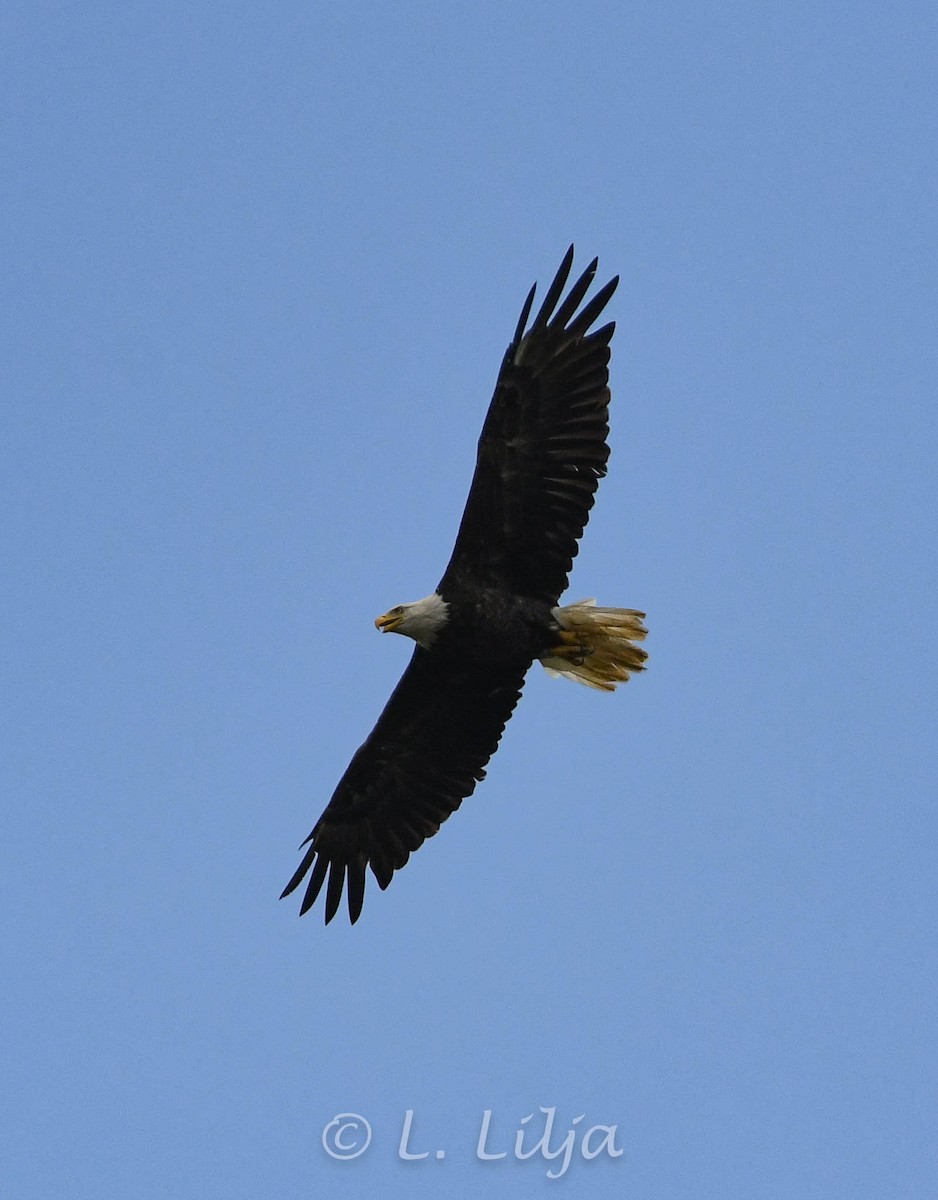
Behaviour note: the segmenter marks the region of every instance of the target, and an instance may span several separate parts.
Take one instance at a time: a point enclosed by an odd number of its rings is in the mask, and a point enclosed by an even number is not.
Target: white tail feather
[[[633,643],[644,639],[647,632],[642,622],[645,614],[636,610],[596,606],[595,597],[552,609],[552,614],[566,635],[576,635],[574,639],[566,638],[556,651],[541,657],[540,661],[550,675],[566,677],[600,690],[613,691],[618,684],[627,681],[631,673],[644,669],[647,652]]]

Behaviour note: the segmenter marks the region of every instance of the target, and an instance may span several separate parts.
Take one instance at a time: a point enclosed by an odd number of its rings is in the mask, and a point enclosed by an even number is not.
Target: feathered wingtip
[[[340,856],[329,856],[316,846],[313,833],[299,848],[307,848],[300,865],[281,894],[281,900],[291,894],[299,885],[312,868],[298,915],[303,916],[314,904],[328,878],[326,889],[325,924],[329,923],[336,914],[341,903],[342,891],[346,890],[350,923],[354,925],[361,913],[364,899],[366,862],[362,856],[358,856],[351,862]],[[379,880],[379,884],[386,887],[387,883]]]
[[[598,258],[594,257],[573,285],[560,308],[554,312],[570,274],[574,257],[574,245],[570,244],[527,335],[549,326],[564,329],[571,320],[594,280],[598,266]],[[568,331],[574,338],[582,335],[592,324],[605,307],[618,285],[619,277],[615,276],[604,285],[572,323]],[[526,328],[538,285],[534,284],[526,297],[512,341],[511,345],[516,348],[526,335]]]

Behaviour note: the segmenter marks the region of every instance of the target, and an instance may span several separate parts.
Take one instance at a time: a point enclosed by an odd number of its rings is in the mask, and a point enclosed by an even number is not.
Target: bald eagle
[[[589,332],[618,285],[614,277],[577,312],[594,279],[598,261],[594,259],[560,302],[574,259],[571,245],[531,326],[527,325],[537,285],[528,293],[513,337],[505,353],[478,445],[475,473],[451,558],[436,590],[424,599],[392,608],[374,622],[379,630],[410,636],[416,643],[412,658],[369,737],[356,752],[324,812],[301,847],[306,852],[281,897],[292,893],[309,874],[300,914],[311,908],[326,881],[325,922],[334,918],[345,889],[351,923],[361,915],[368,866],[381,889],[474,790],[519,699],[528,667],[537,659],[550,671],[607,692],[643,668],[646,652],[635,644],[647,634],[639,610],[597,607],[593,600],[558,606],[608,458],[608,366],[614,322]]]

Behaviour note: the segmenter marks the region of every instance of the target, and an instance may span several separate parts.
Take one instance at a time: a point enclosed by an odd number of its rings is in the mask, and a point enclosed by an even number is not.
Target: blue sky
[[[4,18],[2,534],[3,1054],[0,1167],[5,1197],[264,1197],[554,1194],[655,1200],[931,1197],[937,1172],[935,755],[936,167],[938,24],[933,4],[410,4],[10,4]],[[433,589],[449,556],[496,370],[530,282],[548,282],[569,242],[623,280],[614,300],[612,455],[569,593],[648,611],[650,670],[610,698],[534,670],[485,783],[382,895],[372,883],[357,927],[277,901],[304,838],[407,661],[410,645],[375,633],[374,615]],[[322,1131],[341,1112],[369,1120],[372,1144],[352,1162],[325,1153]],[[556,1112],[551,1152],[574,1130],[571,1161],[513,1155],[536,1146],[545,1108]],[[583,1131],[605,1124],[622,1154],[583,1158]],[[490,1121],[486,1162],[476,1148],[485,1111]],[[399,1157],[406,1112],[413,1154]]]

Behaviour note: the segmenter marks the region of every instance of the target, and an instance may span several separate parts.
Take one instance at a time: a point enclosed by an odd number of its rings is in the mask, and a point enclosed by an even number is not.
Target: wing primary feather
[[[281,894],[280,898],[283,899],[294,891],[301,881],[307,872],[317,852],[314,847],[311,846],[306,852],[297,870],[291,878]],[[312,834],[300,846],[301,850],[311,840]]]
[[[357,921],[361,913],[363,904],[365,887],[365,863],[361,858],[348,864],[347,891],[348,910],[351,925]]]
[[[588,290],[594,278],[598,265],[598,258],[595,257],[572,287],[551,321],[551,325],[561,329],[565,328]]]
[[[589,327],[602,311],[615,291],[619,281],[619,277],[615,276],[605,285],[596,294],[570,325],[568,332],[576,338],[585,334]]]
[[[546,325],[554,309],[566,283],[572,265],[575,247],[571,244],[562,262],[558,271],[545,296],[544,300],[532,326],[532,331],[541,328]]]
[[[524,333],[524,331],[533,302],[537,287],[536,282],[531,288],[524,303],[511,345],[516,346],[520,341]]]
[[[324,882],[329,863],[327,858],[320,853],[315,863],[300,910],[301,916],[312,907],[318,896]]]
[[[373,874],[381,889],[385,890],[390,883],[394,870],[386,853],[380,845],[376,845],[371,854],[370,865]]]
[[[325,923],[328,924],[334,917],[338,909],[341,898],[346,872],[346,865],[344,860],[339,857],[332,860],[327,888],[325,914]]]
[[[611,321],[593,332],[590,336],[590,341],[597,346],[604,345],[608,346],[615,331],[616,325],[615,321]]]

